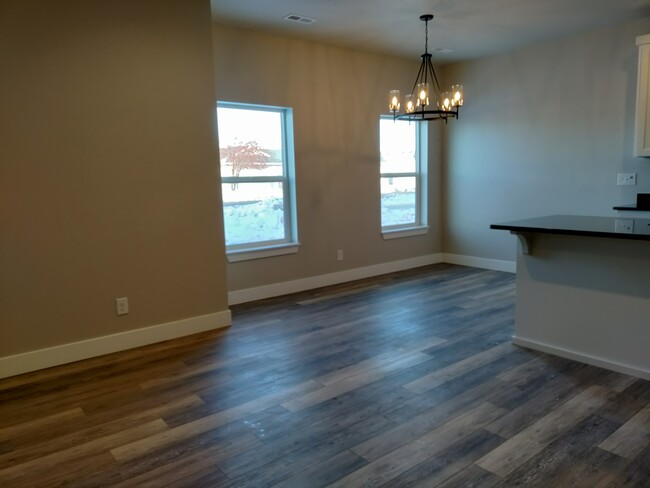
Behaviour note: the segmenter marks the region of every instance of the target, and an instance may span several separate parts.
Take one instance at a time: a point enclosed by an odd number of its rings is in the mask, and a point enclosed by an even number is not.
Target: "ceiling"
[[[433,13],[436,17],[429,25],[429,50],[433,52],[435,63],[446,63],[482,57],[513,50],[528,45],[650,16],[650,0],[212,0],[212,14],[215,21],[347,47],[410,57],[420,55],[424,50],[424,25],[419,19],[420,14]],[[308,25],[286,21],[282,18],[289,13],[316,19],[315,23]],[[449,53],[435,52],[435,48],[451,49]]]

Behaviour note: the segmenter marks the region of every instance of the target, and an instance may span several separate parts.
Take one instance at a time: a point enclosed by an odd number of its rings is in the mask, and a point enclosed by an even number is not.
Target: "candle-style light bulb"
[[[441,95],[441,108],[444,110],[450,110],[452,102],[451,92],[443,92]]]
[[[463,86],[461,85],[454,85],[451,87],[452,95],[452,106],[462,106],[464,102],[463,90]]]
[[[417,85],[417,106],[425,106],[429,105],[429,87],[427,83],[421,83]]]
[[[398,90],[390,90],[389,95],[389,110],[394,113],[398,112],[400,108],[400,91]]]
[[[405,97],[405,109],[406,113],[412,113],[415,109],[415,105],[413,101],[413,95],[408,93]]]

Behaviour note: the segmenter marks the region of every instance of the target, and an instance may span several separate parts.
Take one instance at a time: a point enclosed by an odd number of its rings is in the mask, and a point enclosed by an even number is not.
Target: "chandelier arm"
[[[426,61],[428,61],[428,65],[427,67],[430,72],[435,84],[436,97],[437,99],[441,96],[442,92],[437,76],[434,69],[430,58]]]
[[[413,112],[399,115],[394,119],[399,120],[444,120],[446,124],[450,118],[454,119],[458,119],[458,111],[454,111],[435,109],[437,110],[420,110]]]
[[[449,118],[458,118],[457,113],[438,109],[434,110],[425,110],[399,115],[395,118],[398,120],[405,120],[414,121],[421,120],[425,121],[434,120],[445,120],[446,123]]]
[[[425,66],[424,73],[424,77],[423,82],[426,84],[428,84],[429,80],[428,79],[428,67],[430,59],[430,55],[426,54],[426,56],[427,57],[423,58],[423,63]]]
[[[411,93],[413,96],[416,92],[416,88],[420,79],[424,70],[424,72],[426,71],[425,60],[423,59],[414,83]]]

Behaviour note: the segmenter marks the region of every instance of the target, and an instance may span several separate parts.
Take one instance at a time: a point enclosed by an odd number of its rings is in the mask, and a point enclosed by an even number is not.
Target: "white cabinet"
[[[638,36],[636,41],[639,51],[636,114],[635,132],[634,151],[634,155],[638,157],[650,157],[650,35]]]

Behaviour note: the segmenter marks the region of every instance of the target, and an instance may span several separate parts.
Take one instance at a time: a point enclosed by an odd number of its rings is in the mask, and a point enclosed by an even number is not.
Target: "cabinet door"
[[[639,48],[638,79],[637,90],[635,142],[634,155],[638,157],[650,157],[650,98],[649,94],[650,90],[650,35],[637,37],[637,44]]]

